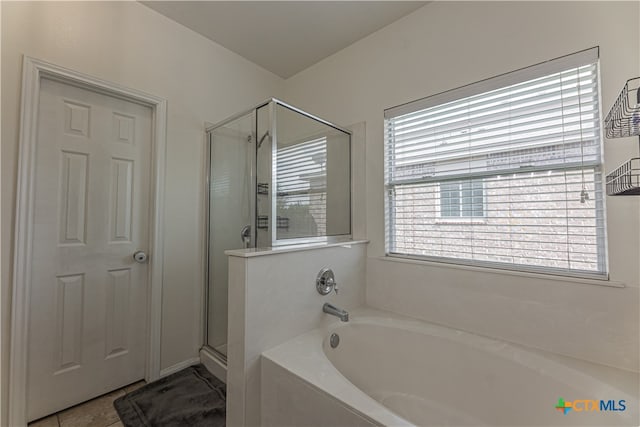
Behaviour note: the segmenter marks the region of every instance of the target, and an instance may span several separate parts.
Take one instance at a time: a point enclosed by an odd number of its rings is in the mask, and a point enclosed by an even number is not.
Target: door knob
[[[147,260],[147,255],[144,251],[138,250],[140,251],[136,251],[133,255],[133,258],[136,262],[141,263],[145,263]]]

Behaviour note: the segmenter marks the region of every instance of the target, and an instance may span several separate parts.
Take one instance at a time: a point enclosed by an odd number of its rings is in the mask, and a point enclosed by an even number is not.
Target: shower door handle
[[[241,239],[245,246],[246,249],[249,246],[250,242],[251,234],[251,226],[249,225],[245,225],[241,230]]]

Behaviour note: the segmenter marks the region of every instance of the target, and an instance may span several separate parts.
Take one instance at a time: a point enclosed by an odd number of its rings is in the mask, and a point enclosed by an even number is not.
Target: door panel
[[[148,249],[150,163],[152,126],[152,113],[149,107],[43,78],[41,86],[36,154],[35,206],[29,328],[28,393],[28,419],[32,420],[92,398],[143,378],[145,370],[147,315],[147,264],[136,263],[131,256],[135,251]]]
[[[251,182],[254,178],[251,173],[252,162],[255,158],[254,117],[252,112],[213,130],[210,135],[209,147],[210,163],[209,208],[208,289],[207,344],[226,358],[228,306],[228,258],[224,252],[231,249],[240,249],[253,245],[251,227],[253,204]]]

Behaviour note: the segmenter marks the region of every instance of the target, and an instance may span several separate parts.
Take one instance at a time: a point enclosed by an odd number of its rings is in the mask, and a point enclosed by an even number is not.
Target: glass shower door
[[[225,358],[227,353],[228,281],[228,260],[224,252],[233,249],[240,249],[255,246],[254,227],[254,192],[252,182],[255,178],[253,167],[255,160],[254,113],[249,113],[214,129],[209,134],[209,193],[207,295],[207,314],[206,337],[207,345]]]

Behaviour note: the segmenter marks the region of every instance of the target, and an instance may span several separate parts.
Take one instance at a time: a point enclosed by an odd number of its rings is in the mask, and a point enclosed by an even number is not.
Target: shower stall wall
[[[207,129],[208,189],[208,220],[207,225],[206,308],[205,343],[222,361],[226,361],[228,272],[226,250],[246,248],[263,248],[294,244],[350,240],[351,234],[351,132],[275,99],[271,99],[246,112],[241,113]]]

